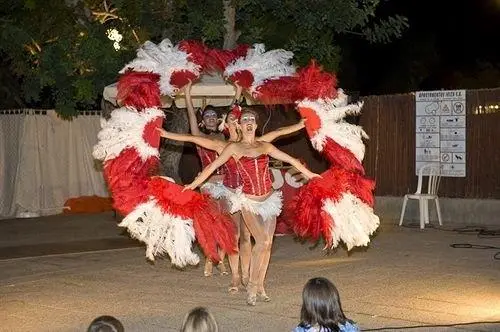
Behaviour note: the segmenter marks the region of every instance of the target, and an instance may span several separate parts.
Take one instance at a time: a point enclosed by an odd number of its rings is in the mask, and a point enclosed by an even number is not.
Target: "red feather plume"
[[[314,62],[316,61],[312,61],[308,66],[303,68],[298,71],[297,100],[308,98],[313,100],[321,98],[334,98],[338,95],[336,89],[337,83],[336,75],[321,70],[323,69]]]
[[[208,51],[207,67],[208,70],[213,71],[224,72],[227,66],[238,58],[245,57],[247,53],[250,46],[245,44],[242,44],[231,50],[216,49],[212,49]]]
[[[156,157],[151,157],[144,161],[141,158],[135,148],[127,148],[117,157],[105,162],[104,167],[104,174],[110,191],[113,198],[113,207],[122,215],[126,215],[132,211],[136,206],[148,200],[148,180],[151,174],[157,170],[160,160]]]
[[[256,88],[256,90],[253,96],[264,104],[272,105],[279,104],[290,104],[294,103],[297,99],[297,89],[298,81],[297,77],[284,76],[276,79],[272,79],[266,80],[263,84]]]
[[[229,78],[232,82],[238,83],[243,89],[249,89],[253,83],[254,79],[253,75],[250,71],[246,70],[241,70],[243,71],[238,71],[231,75]]]
[[[179,70],[181,71],[176,71],[172,73],[170,80],[171,85],[172,85],[179,89],[183,87],[189,83],[190,81],[194,81],[198,79],[199,75],[187,70]]]
[[[137,72],[129,70],[120,76],[117,88],[117,100],[121,105],[132,106],[140,110],[146,108],[161,106],[159,82],[160,75],[154,73],[144,72]]]
[[[373,190],[375,185],[374,181],[363,176],[337,167],[334,167],[321,174],[322,178],[315,178],[299,189],[290,206],[286,208],[295,211],[292,222],[294,232],[300,237],[318,240],[321,235],[328,246],[331,246],[332,239],[331,232],[334,225],[334,221],[331,216],[322,209],[326,199],[336,202],[342,198],[343,194],[349,192],[373,208]]]
[[[186,219],[192,219],[197,239],[206,256],[215,262],[221,261],[218,252],[218,247],[231,254],[236,252],[235,235],[234,225],[229,217],[223,214],[217,206],[209,197],[191,190],[183,191],[184,187],[161,178],[152,178],[149,184],[150,194],[157,199],[159,205],[164,212]]]
[[[184,40],[178,43],[178,48],[188,54],[188,60],[200,66],[202,71],[206,69],[208,57],[208,49],[206,45],[199,41],[193,40]]]
[[[323,148],[322,155],[333,165],[344,168],[344,169],[364,175],[365,173],[364,167],[351,151],[340,145],[329,137],[327,137]]]

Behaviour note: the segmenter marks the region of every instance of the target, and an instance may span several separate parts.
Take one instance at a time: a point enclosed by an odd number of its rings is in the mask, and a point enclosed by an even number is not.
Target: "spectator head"
[[[303,292],[303,302],[301,310],[301,324],[306,325],[319,325],[320,327],[334,331],[338,330],[338,324],[345,324],[346,318],[343,312],[338,291],[331,281],[325,278],[319,277],[309,280],[304,287]]]
[[[111,316],[101,316],[93,320],[89,327],[88,326],[87,332],[123,332],[124,328],[121,322],[117,319]]]
[[[202,307],[196,307],[189,312],[185,317],[181,328],[181,332],[218,332],[218,327],[214,317],[206,308]]]

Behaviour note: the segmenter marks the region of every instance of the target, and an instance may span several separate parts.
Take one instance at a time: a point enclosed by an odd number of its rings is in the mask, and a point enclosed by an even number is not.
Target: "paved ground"
[[[167,260],[162,260],[153,265],[146,262],[143,248],[124,238],[110,214],[88,216],[43,218],[32,220],[0,221],[0,331],[85,331],[89,322],[98,315],[106,314],[118,317],[129,331],[178,331],[184,314],[195,306],[207,306],[215,315],[222,331],[290,331],[298,322],[302,287],[310,277],[327,276],[338,286],[346,313],[365,330],[392,327],[400,328],[421,325],[451,324],[492,321],[500,321],[500,260],[493,260],[494,250],[453,249],[451,243],[472,243],[500,247],[500,238],[480,239],[473,235],[433,229],[398,228],[388,222],[383,225],[369,248],[348,254],[342,249],[327,256],[321,249],[295,242],[292,237],[279,237],[275,240],[267,282],[271,303],[260,303],[255,307],[247,307],[244,292],[232,296],[226,293],[229,277],[204,278],[200,266],[181,271],[171,268]],[[420,331],[500,331],[499,324],[477,324],[435,328],[427,327],[410,329]]]

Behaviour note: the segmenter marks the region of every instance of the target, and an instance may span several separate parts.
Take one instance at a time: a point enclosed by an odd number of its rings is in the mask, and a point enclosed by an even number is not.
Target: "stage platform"
[[[500,261],[492,258],[499,250],[456,249],[449,246],[454,243],[466,243],[500,247],[500,237],[479,238],[473,232],[462,234],[451,230],[465,225],[445,225],[443,230],[435,229],[401,228],[385,220],[368,248],[348,253],[342,248],[327,255],[320,246],[297,242],[290,236],[276,237],[267,278],[267,291],[273,301],[269,303],[257,303],[256,307],[246,306],[244,290],[234,295],[227,294],[230,276],[203,277],[203,266],[186,268],[182,271],[171,267],[167,259],[149,263],[145,259],[143,247],[131,240],[118,228],[113,214],[58,216],[35,219],[0,221],[0,331],[83,331],[94,318],[101,315],[112,315],[121,320],[127,331],[178,331],[185,314],[194,306],[207,306],[219,322],[220,331],[290,331],[299,321],[302,287],[309,278],[319,276],[328,277],[339,289],[345,313],[365,330],[458,331],[500,331]],[[434,328],[427,325],[443,325]]]

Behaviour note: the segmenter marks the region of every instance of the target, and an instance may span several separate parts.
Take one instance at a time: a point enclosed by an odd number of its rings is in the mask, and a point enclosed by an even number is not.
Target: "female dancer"
[[[216,199],[222,199],[224,205],[226,210],[231,213],[231,217],[236,227],[236,241],[240,240],[240,245],[239,254],[231,255],[228,258],[232,274],[231,286],[229,288],[229,293],[236,293],[240,284],[239,263],[241,258],[241,284],[247,286],[249,278],[249,270],[251,250],[250,234],[246,226],[241,217],[241,213],[239,209],[237,189],[242,186],[241,178],[238,172],[238,166],[235,159],[231,158],[221,167],[225,170],[222,183],[216,183],[212,182],[204,184],[204,188]],[[212,138],[166,132],[165,130],[160,130],[161,136],[169,139],[193,143],[205,149],[214,151],[219,155],[229,143],[239,141],[240,137],[238,123],[241,113],[238,107],[234,108],[228,113],[225,125],[229,133],[229,140],[225,142]],[[290,134],[304,128],[304,120],[294,125],[283,127],[257,138],[256,141],[271,142],[282,136]],[[237,86],[237,91],[236,100],[238,98],[241,88]]]
[[[224,144],[224,136],[218,130],[218,117],[216,112],[212,107],[207,107],[203,110],[202,117],[202,126],[205,130],[205,132],[201,131],[198,124],[195,110],[192,103],[191,92],[192,82],[190,81],[185,88],[185,93],[186,105],[191,134],[195,136],[215,139]],[[200,159],[202,168],[203,169],[217,158],[217,153],[212,149],[207,149],[201,146],[197,145],[197,153]],[[214,175],[207,179],[207,183],[214,183],[222,181],[223,169],[219,168]],[[213,262],[209,259],[205,259],[204,276],[208,277],[212,275],[213,271]],[[227,275],[228,273],[224,263],[225,253],[220,250],[219,255],[221,258],[218,268],[222,275]],[[202,187],[201,191],[206,193],[206,189]]]
[[[255,240],[255,245],[252,251],[250,267],[250,279],[247,288],[247,304],[254,306],[258,297],[262,300],[267,302],[271,300],[267,295],[264,288],[264,281],[270,258],[272,242],[276,224],[276,217],[281,211],[281,192],[273,192],[271,178],[269,170],[269,156],[290,164],[303,173],[306,178],[310,179],[319,175],[310,171],[296,159],[279,150],[269,143],[256,140],[255,133],[257,126],[257,114],[249,109],[245,109],[242,113],[239,126],[242,133],[242,141],[229,144],[215,161],[205,168],[193,182],[185,187],[185,189],[194,189],[202,183],[218,168],[230,159],[234,158],[241,179],[242,187],[238,190],[239,198],[238,203],[241,204],[241,210],[244,221]]]

